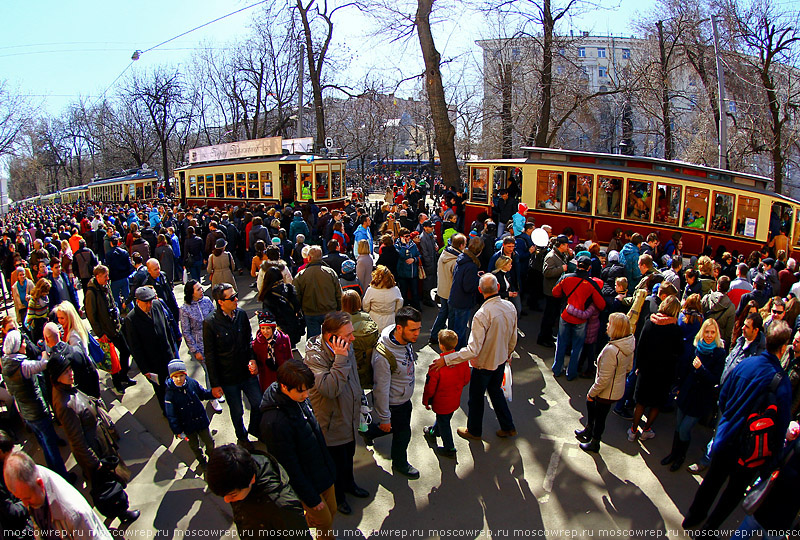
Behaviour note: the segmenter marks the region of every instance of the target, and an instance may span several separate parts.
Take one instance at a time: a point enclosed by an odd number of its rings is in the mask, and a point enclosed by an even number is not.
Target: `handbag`
[[[423,267],[420,265],[418,269],[419,277],[420,280],[425,280],[426,278],[427,277]]]
[[[97,368],[103,371],[111,372],[112,368],[110,350],[108,356],[106,353],[108,349],[104,349],[100,342],[91,334],[88,334],[88,348],[90,357]]]
[[[115,374],[121,371],[121,365],[117,351],[115,347],[108,338],[104,337],[99,340],[99,344],[103,351],[104,355],[104,362],[107,356],[110,367],[109,373]]]
[[[504,395],[506,399],[510,402],[512,401],[512,374],[511,370],[510,363],[506,362],[503,378],[501,386]]]
[[[782,467],[791,460],[800,443],[800,439],[797,439],[781,460],[780,464],[767,478],[759,478],[757,482],[749,489],[742,503],[742,507],[746,514],[751,515],[755,513],[760,507],[767,497],[779,476]]]

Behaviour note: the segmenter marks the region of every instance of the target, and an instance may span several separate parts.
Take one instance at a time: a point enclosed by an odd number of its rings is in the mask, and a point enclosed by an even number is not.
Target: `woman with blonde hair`
[[[73,252],[68,241],[63,239],[60,244],[61,248],[59,255],[63,272],[65,272],[70,279],[74,278],[73,277],[72,265],[73,259]]]
[[[682,350],[681,332],[677,320],[681,306],[677,298],[669,295],[659,306],[658,312],[651,315],[644,325],[637,346],[637,376],[634,398],[636,404],[631,426],[627,431],[628,440],[633,443],[638,436],[644,441],[656,436],[652,428],[661,408],[667,403],[675,375],[676,366]],[[649,408],[647,420],[640,437],[638,433],[638,427],[644,412]]]
[[[714,406],[716,399],[715,387],[719,383],[725,363],[726,355],[718,324],[714,319],[710,318],[705,320],[694,339],[695,355],[691,365],[693,369],[683,378],[677,398],[676,423],[671,453],[661,461],[662,465],[670,465],[670,471],[677,471],[683,463],[691,440],[691,431],[700,419],[710,413]]]
[[[89,356],[88,343],[88,334],[79,315],[70,301],[64,301],[57,305],[53,310],[62,329],[61,339],[72,346],[79,347]]]
[[[588,452],[599,452],[600,442],[605,426],[606,418],[613,404],[624,396],[626,377],[633,367],[633,359],[635,347],[635,339],[631,332],[630,323],[625,314],[617,312],[610,315],[607,327],[609,342],[601,351],[596,362],[595,382],[587,393],[587,405],[586,426],[583,430],[576,430],[575,435],[581,441],[580,448]]]
[[[356,260],[356,273],[359,281],[363,286],[365,290],[371,280],[371,276],[374,269],[374,263],[370,251],[369,240],[362,239],[357,242],[357,250],[358,256]]]
[[[385,266],[378,265],[372,273],[372,279],[363,299],[362,307],[378,325],[380,330],[394,324],[396,312],[403,307],[404,300],[392,274]]]

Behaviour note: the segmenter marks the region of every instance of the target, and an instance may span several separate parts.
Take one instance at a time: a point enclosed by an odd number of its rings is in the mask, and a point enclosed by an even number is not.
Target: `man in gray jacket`
[[[551,348],[555,347],[553,335],[553,329],[561,311],[562,300],[553,296],[553,288],[567,269],[570,251],[568,238],[564,235],[560,235],[553,240],[553,247],[544,259],[543,272],[543,291],[546,301],[544,312],[542,318],[537,344]]]
[[[415,368],[417,356],[411,345],[418,340],[421,326],[421,314],[414,308],[407,306],[400,309],[395,316],[395,327],[388,326],[382,332],[372,357],[374,384],[373,392],[374,408],[379,425],[372,424],[366,432],[362,433],[367,445],[371,445],[374,438],[391,433],[393,434],[391,451],[392,469],[412,479],[417,479],[420,475],[419,471],[407,462],[407,450],[411,437],[411,425],[412,399],[415,382]]]
[[[711,292],[702,298],[703,313],[706,317],[714,318],[717,322],[727,351],[732,345],[732,339],[735,320],[735,307],[733,303],[727,295],[730,287],[730,278],[727,276],[721,276],[717,283],[717,290]]]
[[[354,331],[350,315],[339,310],[326,314],[321,326],[322,334],[309,339],[304,362],[314,374],[315,380],[314,385],[309,391],[309,398],[325,439],[327,447],[336,467],[336,479],[335,483],[338,511],[346,516],[353,511],[346,500],[346,492],[363,499],[370,494],[354,482],[353,464],[356,435],[359,427],[362,390],[360,385],[358,371],[353,349]]]
[[[440,303],[440,308],[431,331],[430,344],[434,346],[438,346],[438,333],[447,326],[449,305],[448,305],[455,267],[456,261],[466,245],[466,237],[461,233],[453,235],[451,239],[450,246],[447,246],[439,257],[436,276],[437,280],[437,293]]]

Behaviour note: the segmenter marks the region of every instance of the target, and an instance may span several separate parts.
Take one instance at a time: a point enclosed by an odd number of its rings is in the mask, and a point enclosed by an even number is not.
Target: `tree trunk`
[[[429,17],[435,0],[418,0],[418,8],[415,22],[425,64],[426,88],[435,132],[436,146],[438,150],[441,164],[442,179],[445,185],[454,188],[458,187],[460,183],[460,173],[458,168],[455,150],[455,129],[450,121],[444,91],[440,68],[441,57],[435,46],[431,30]]]
[[[509,63],[502,63],[499,67],[502,96],[501,125],[502,123],[502,147],[501,145],[502,158],[511,158],[513,153],[513,133],[512,110],[512,65]]]
[[[664,159],[670,160],[674,159],[674,148],[671,128],[670,109],[670,100],[668,82],[668,71],[666,49],[663,32],[663,22],[659,20],[656,24],[658,30],[660,58],[660,70],[662,90],[661,109],[662,107],[662,123],[664,139]]]
[[[769,73],[769,63],[766,68],[762,69],[761,75],[762,83],[766,92],[767,96],[770,115],[770,126],[772,134],[770,142],[770,147],[773,165],[773,176],[775,192],[781,195],[785,170],[785,157],[782,152],[782,130],[784,122],[780,117],[780,107],[777,92],[773,81]]]
[[[544,0],[542,8],[543,40],[541,81],[542,93],[540,113],[534,143],[538,147],[548,147],[552,105],[552,52],[554,28],[555,23],[552,15],[551,4],[551,0]]]
[[[323,101],[321,79],[321,74],[324,61],[324,56],[327,50],[327,46],[330,41],[332,33],[332,24],[327,18],[326,21],[328,28],[328,34],[324,44],[320,49],[319,57],[315,59],[312,32],[308,17],[308,12],[313,4],[313,0],[307,6],[303,6],[301,0],[297,0],[297,5],[304,31],[305,43],[305,47],[308,63],[310,81],[312,86],[312,91],[314,103],[316,130],[316,144],[318,148],[324,147],[326,135],[324,106]]]

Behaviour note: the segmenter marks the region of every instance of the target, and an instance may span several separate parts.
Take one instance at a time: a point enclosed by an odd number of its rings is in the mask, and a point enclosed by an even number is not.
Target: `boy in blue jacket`
[[[202,469],[207,465],[207,459],[200,450],[199,439],[203,441],[208,456],[215,448],[214,441],[209,430],[210,421],[202,401],[213,399],[212,392],[202,387],[195,379],[188,377],[185,364],[177,358],[168,364],[169,378],[166,382],[165,399],[165,412],[170,426],[176,438],[187,440]]]

